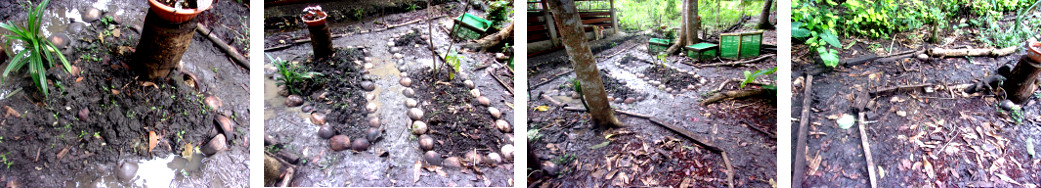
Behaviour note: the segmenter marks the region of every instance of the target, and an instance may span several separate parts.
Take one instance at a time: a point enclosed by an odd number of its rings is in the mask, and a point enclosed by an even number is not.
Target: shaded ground
[[[794,45],[793,50],[793,72],[792,125],[798,125],[804,108],[810,107],[806,175],[793,175],[793,178],[804,178],[803,186],[823,187],[868,187],[869,180],[860,134],[855,126],[847,130],[838,127],[835,120],[844,113],[853,113],[854,96],[881,88],[921,84],[930,84],[931,92],[923,88],[873,95],[862,100],[869,105],[864,112],[869,123],[865,128],[869,139],[880,187],[1036,187],[1041,178],[1036,172],[1041,168],[1041,160],[1026,154],[1028,141],[1038,146],[1041,134],[1037,94],[1022,106],[1024,119],[1019,125],[997,107],[998,98],[990,94],[966,94],[958,85],[967,84],[993,74],[999,65],[1017,62],[1024,53],[1022,49],[1011,55],[999,57],[960,57],[919,59],[911,58],[889,63],[872,62],[839,67],[831,71],[816,74],[821,68],[812,58],[817,53],[810,53],[805,45]],[[880,44],[889,45],[893,41],[856,39],[857,43],[839,55],[844,59],[870,54],[883,55],[922,48],[922,44],[899,39],[893,49],[879,48]],[[972,40],[974,33],[968,36],[952,37],[949,45],[938,47],[953,48],[965,45],[982,48],[986,45]],[[811,106],[803,106],[806,73],[813,74]],[[796,152],[797,138],[792,136],[792,148]],[[797,135],[798,127],[794,126],[792,135]],[[896,36],[904,36],[912,33],[901,33]],[[854,42],[847,39],[841,42]]]
[[[99,186],[132,187],[155,186],[246,186],[249,177],[239,172],[249,170],[248,163],[248,70],[235,65],[203,35],[194,37],[190,48],[184,55],[180,71],[195,75],[195,89],[185,83],[178,72],[171,81],[138,81],[135,74],[128,70],[130,57],[136,44],[147,3],[142,1],[119,1],[104,3],[69,1],[51,2],[44,19],[44,35],[67,35],[72,42],[62,51],[77,71],[69,75],[57,67],[50,69],[47,75],[51,82],[51,99],[43,99],[41,93],[19,72],[6,79],[0,89],[0,104],[6,109],[0,124],[0,150],[6,167],[0,170],[0,181],[8,185],[18,184],[29,187]],[[216,123],[218,116],[226,116],[236,125],[227,133],[229,150],[208,157],[198,153],[198,146],[207,142],[220,131]],[[203,23],[218,34],[242,37],[246,31],[228,31],[224,28],[237,29],[246,22],[244,18]],[[201,14],[206,17],[220,17],[248,12],[247,7],[231,2],[221,2],[220,8]],[[24,22],[24,10],[6,1],[0,4],[0,12],[7,12],[4,21]],[[105,23],[99,21],[83,22],[83,17],[92,7],[113,18]],[[116,173],[130,166],[149,170],[148,174],[134,174],[145,170],[130,171],[128,179],[118,179]],[[149,154],[146,137],[153,130],[159,138],[157,147]],[[221,105],[215,109],[205,105],[208,96],[214,96]]]
[[[559,176],[548,175],[545,170],[532,171],[529,166],[528,186],[551,187],[631,186],[727,187],[727,173],[721,155],[701,148],[684,137],[644,119],[616,113],[622,122],[630,126],[626,128],[602,130],[593,127],[586,114],[559,108],[543,97],[548,97],[567,106],[582,108],[581,102],[571,97],[569,80],[574,79],[574,73],[564,73],[572,70],[564,51],[529,58],[529,85],[544,84],[528,90],[531,95],[528,128],[529,150],[534,152],[536,161],[529,160],[528,164],[550,162],[556,165]],[[735,173],[734,187],[770,187],[776,179],[776,143],[774,138],[748,127],[753,126],[772,134],[776,131],[776,106],[772,99],[751,99],[726,101],[703,107],[698,102],[726,81],[725,90],[737,90],[737,83],[729,80],[742,77],[743,72],[770,68],[777,65],[773,57],[745,67],[714,67],[696,68],[686,63],[694,63],[672,55],[666,68],[671,71],[684,72],[655,77],[636,75],[661,66],[651,64],[654,60],[647,52],[646,42],[649,37],[644,35],[613,36],[590,44],[597,58],[610,97],[616,99],[611,104],[614,109],[648,115],[692,132],[728,152]],[[650,82],[666,82],[675,76],[695,80],[684,80],[684,88],[660,87]],[[634,96],[636,100],[631,104],[619,99]],[[774,83],[770,78],[762,77],[757,82]],[[691,90],[686,88],[685,84],[695,85]]]
[[[476,142],[461,140],[469,138],[449,133],[443,126],[457,125],[461,127],[484,128],[492,123],[485,107],[477,104],[466,88],[459,83],[464,79],[473,80],[483,96],[488,97],[492,106],[502,111],[502,119],[512,123],[512,97],[486,70],[503,66],[494,61],[493,54],[462,51],[461,72],[452,83],[442,82],[432,83],[425,72],[435,62],[426,47],[428,27],[425,21],[384,30],[386,24],[399,24],[425,18],[425,11],[389,14],[381,17],[369,17],[346,23],[330,21],[330,30],[334,35],[354,31],[351,35],[333,40],[333,46],[363,50],[364,58],[351,64],[372,66],[360,77],[343,74],[331,76],[333,82],[372,80],[376,89],[362,93],[371,99],[352,108],[359,110],[369,103],[378,107],[374,113],[368,113],[365,118],[378,117],[383,131],[382,140],[375,142],[368,150],[361,152],[346,151],[332,152],[328,140],[317,137],[318,127],[309,122],[310,115],[302,112],[302,107],[286,107],[285,100],[272,77],[277,69],[270,62],[266,62],[265,121],[265,133],[282,145],[281,150],[299,156],[302,160],[290,185],[295,186],[513,186],[513,161],[506,161],[496,166],[484,166],[477,169],[461,168],[424,167],[423,153],[410,129],[411,121],[407,114],[405,88],[412,88],[418,96],[413,97],[425,112],[423,117],[431,126],[438,143],[435,148],[443,157],[456,156],[464,149],[474,149],[477,145],[481,153],[498,152],[501,143],[512,143],[512,134],[503,134],[492,128]],[[268,52],[267,55],[293,61],[306,62],[312,50],[309,42]],[[433,43],[437,45],[439,54],[447,54],[448,32],[451,22],[447,17],[440,17],[434,23]],[[307,30],[281,32],[269,30],[265,37],[266,45],[278,46],[281,39],[308,38]],[[411,87],[403,86],[400,82],[405,76],[412,80]],[[510,85],[512,79],[494,72]],[[459,7],[458,3],[448,3],[439,6]],[[430,89],[430,83],[444,90]],[[327,110],[317,104],[314,110]],[[348,121],[346,127],[359,126]],[[456,114],[448,113],[451,108],[457,110]],[[304,107],[312,104],[309,98]]]

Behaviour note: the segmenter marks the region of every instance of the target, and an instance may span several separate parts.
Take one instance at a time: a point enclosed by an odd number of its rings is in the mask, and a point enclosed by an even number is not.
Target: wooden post
[[[560,45],[560,42],[558,38],[557,28],[555,26],[554,20],[551,13],[550,13],[547,5],[545,0],[544,0],[542,1],[541,2],[542,8],[544,20],[550,35],[552,46],[556,46]]]
[[[613,33],[616,34],[618,33],[618,20],[614,3],[615,0],[609,0],[612,22]]]
[[[1011,74],[1007,81],[1003,86],[1004,90],[1006,90],[1008,95],[1008,99],[1017,104],[1023,104],[1027,102],[1033,94],[1036,89],[1035,83],[1038,76],[1041,72],[1041,64],[1034,62],[1024,55],[1013,69]]]

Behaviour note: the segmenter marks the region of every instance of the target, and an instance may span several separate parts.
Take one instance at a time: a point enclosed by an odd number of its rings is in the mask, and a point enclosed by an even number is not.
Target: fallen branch
[[[727,183],[728,181],[729,188],[733,188],[734,186],[734,180],[733,180],[735,172],[732,166],[729,158],[727,152],[721,152],[727,171]]]
[[[760,95],[767,93],[766,89],[755,89],[751,90],[743,90],[729,91],[717,93],[701,102],[701,106],[706,106],[723,100],[730,99],[737,99],[750,97]]]
[[[551,96],[547,95],[541,95],[543,99],[548,101],[552,103],[553,105],[558,106],[563,106],[564,104],[552,98]],[[583,111],[585,110],[583,109],[582,109]]]
[[[221,39],[213,35],[211,31],[207,27],[200,23],[197,23],[196,31],[205,36],[212,42],[222,50],[232,57],[236,64],[245,69],[249,70],[249,61],[244,56]]]
[[[772,133],[768,132],[750,124],[747,124],[746,122],[746,126],[756,131],[766,135],[770,137],[771,138],[776,139],[776,135]]]
[[[702,138],[697,136],[691,132],[673,125],[662,122],[653,117],[646,115],[630,112],[619,110],[614,110],[619,113],[641,118],[646,119],[655,124],[659,125],[679,134],[693,141],[697,144],[713,152],[718,153],[724,152],[723,150],[713,144]]]
[[[956,57],[969,56],[1005,56],[1014,53],[1018,48],[1018,46],[1013,46],[1000,49],[991,48],[975,49],[953,49],[935,48],[928,50],[928,55],[935,57],[943,57],[952,56]]]
[[[811,100],[812,96],[812,90],[813,75],[807,75],[806,77],[804,90],[802,104],[802,109],[799,130],[798,128],[796,147],[794,152],[796,152],[795,161],[792,178],[792,187],[802,187],[802,182],[805,174],[806,160],[805,154],[807,150],[807,135],[809,130],[808,127]]]
[[[935,85],[936,84],[918,84],[916,85],[911,85],[899,86],[891,87],[887,88],[877,89],[876,90],[871,92],[870,94],[875,95],[882,93],[888,93],[892,92],[901,91],[916,90]]]
[[[291,167],[286,169],[285,174],[283,178],[283,182],[281,183],[280,187],[288,187],[288,186],[292,179],[295,173],[295,169]]]
[[[874,167],[875,167],[869,144],[867,135],[865,129],[865,116],[863,112],[859,113],[860,122],[858,127],[860,132],[861,140],[865,155],[867,164],[867,168],[869,176],[870,184],[872,188],[876,188],[877,184],[876,173]]]
[[[747,64],[751,63],[755,63],[766,59],[775,56],[774,54],[770,54],[768,55],[759,57],[759,58],[744,61],[728,62],[720,63],[716,63],[701,65],[695,65],[695,66],[700,68],[705,67],[726,66],[735,66]]]
[[[514,92],[513,87],[507,84],[495,75],[491,69],[487,69],[486,72],[498,82],[503,87],[508,90],[509,94],[512,96]]]
[[[537,88],[540,86],[548,83],[564,75],[574,72],[574,70],[570,70],[565,72],[559,73],[549,78],[549,79],[529,87],[529,90],[534,90],[532,89]]]

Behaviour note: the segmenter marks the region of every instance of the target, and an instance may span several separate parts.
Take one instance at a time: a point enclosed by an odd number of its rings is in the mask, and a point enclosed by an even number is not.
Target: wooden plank
[[[598,19],[594,19],[582,20],[582,24],[589,25],[589,24],[602,23],[608,22],[612,20],[611,18],[596,18]]]
[[[528,30],[529,32],[540,31],[544,31],[549,29],[545,26],[547,25],[535,25],[533,26],[528,26]]]

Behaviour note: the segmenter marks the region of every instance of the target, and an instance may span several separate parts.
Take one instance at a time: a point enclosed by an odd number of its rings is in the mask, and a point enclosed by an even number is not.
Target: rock
[[[607,99],[609,101],[613,101],[616,99],[612,96],[608,96]]]
[[[409,98],[415,97],[415,93],[413,89],[411,88],[405,88],[402,93],[407,97],[411,97]]]
[[[426,151],[424,155],[424,159],[427,163],[431,165],[435,165],[440,166],[442,163],[442,159],[441,155],[436,152],[431,150],[432,151]]]
[[[917,58],[920,60],[926,60],[930,57],[926,54],[922,53],[922,54],[917,55]]]
[[[205,104],[209,107],[211,111],[214,110],[220,109],[222,106],[222,100],[214,95],[209,95],[211,96],[207,96],[204,100]]]
[[[363,66],[363,70],[369,70],[373,68],[374,68],[374,64],[370,63],[364,63]]]
[[[426,134],[424,134],[419,137],[419,144],[420,148],[424,151],[428,151],[433,149],[434,145],[434,141],[432,137],[431,137]]]
[[[400,53],[396,53],[392,56],[396,59],[402,59],[403,57],[404,56]]]
[[[615,98],[614,102],[617,103],[622,103],[623,101],[623,99],[621,98]]]
[[[337,131],[333,129],[330,125],[321,125],[318,131],[318,136],[323,139],[329,139],[333,137],[333,136],[337,134]]]
[[[116,173],[117,178],[123,182],[127,182],[134,178],[138,169],[138,164],[134,162],[133,162],[124,161],[119,164],[118,169]]]
[[[326,120],[325,114],[320,112],[312,112],[311,115],[310,119],[311,123],[315,124],[316,125],[325,125],[326,123],[325,118]]]
[[[414,121],[411,128],[413,134],[420,135],[425,134],[427,131],[427,124],[421,121]]]
[[[381,133],[384,132],[380,129],[375,127],[370,127],[372,128],[367,129],[366,133],[366,137],[367,139],[372,141],[376,141],[381,137]]]
[[[344,135],[335,135],[337,136],[333,136],[330,140],[330,148],[334,151],[341,151],[346,150],[348,149],[350,144],[350,138]]]
[[[417,106],[418,105],[418,101],[417,101],[413,99],[409,98],[405,100],[406,107],[413,108]]]
[[[374,113],[378,110],[378,106],[374,103],[371,102],[366,105],[366,109],[367,109],[369,113]]]
[[[559,169],[556,164],[551,161],[543,161],[542,164],[542,170],[547,173],[547,175],[551,176],[555,176],[558,173]]]
[[[82,16],[82,18],[84,22],[92,22],[97,20],[101,18],[102,14],[101,10],[94,8],[89,8]]]
[[[313,110],[313,106],[309,105],[304,105],[306,106],[301,107],[301,111],[305,113],[311,113]]]
[[[630,97],[626,98],[623,102],[626,104],[631,104],[637,101],[636,100],[636,99],[632,97]]]
[[[408,77],[408,72],[401,72],[400,75],[402,77]]]
[[[233,121],[229,118],[223,115],[219,115],[216,120],[217,125],[221,132],[229,138],[235,137],[234,136],[234,121]]]
[[[387,41],[387,46],[393,47],[394,45],[395,47],[395,43],[393,41],[389,41],[388,43]]]
[[[470,80],[466,80],[463,82],[466,87],[470,89],[474,89],[475,87],[475,83],[472,81]]]
[[[375,116],[370,118],[369,118],[368,122],[371,128],[372,127],[379,127],[381,124],[380,118]]]
[[[303,104],[303,98],[297,95],[289,95],[286,100],[284,104],[288,107],[295,107],[299,106]]]
[[[487,98],[483,96],[479,96],[481,97],[477,97],[477,102],[478,100],[479,104],[486,106],[490,106],[490,99]]]
[[[477,98],[475,97],[479,97],[481,96],[481,92],[477,89],[475,88],[471,90],[470,89],[470,93],[474,96],[473,97]]]
[[[462,161],[461,161],[463,166],[473,166],[479,164],[481,164],[482,160],[482,156],[481,156],[473,150],[468,151],[470,152],[465,153]]]
[[[641,79],[645,77],[642,73],[638,73],[636,74],[637,78],[640,78]]]
[[[508,133],[512,132],[512,128],[509,123],[504,120],[500,119],[498,120],[496,120],[495,123],[497,128],[504,133]]]
[[[489,159],[489,163],[490,162],[494,164],[497,164],[502,163],[503,160],[501,156],[497,153],[492,152],[487,155],[487,159]]]
[[[513,156],[514,150],[513,145],[509,144],[505,144],[501,149],[500,152],[502,152],[503,157],[508,161],[512,161],[513,160]]]
[[[488,111],[492,116],[495,119],[499,119],[501,117],[502,113],[496,108],[492,107],[488,107]]]
[[[80,110],[79,109],[78,115],[77,113],[79,119],[82,121],[89,121],[89,112],[90,112],[88,108],[84,108]]]
[[[215,154],[220,151],[223,151],[227,149],[226,140],[225,136],[223,134],[219,134],[213,138],[202,148],[202,152],[208,156],[211,156]]]
[[[456,157],[452,156],[454,157],[449,157],[443,160],[443,164],[442,162],[443,167],[450,168],[461,168],[460,158],[458,157]]]
[[[1009,100],[1003,100],[999,102],[998,106],[1002,109],[1006,111],[1011,111],[1021,109],[1020,105],[1018,105],[1013,102]]]
[[[410,86],[412,82],[412,80],[411,79],[407,77],[403,77],[402,79],[401,77],[400,83],[401,85],[406,87],[410,87]]]
[[[56,48],[60,49],[64,49],[70,42],[70,40],[69,36],[63,33],[56,33],[58,34],[54,34],[49,37],[48,38],[49,41],[54,44]]]
[[[375,84],[371,81],[363,81],[362,83],[361,81],[361,86],[364,90],[369,91],[373,91],[375,88]]]
[[[504,53],[495,53],[495,55],[496,59],[500,60],[504,60],[508,59],[508,55],[507,57]]]
[[[351,147],[354,151],[359,152],[366,151],[370,146],[368,139],[364,138],[358,138],[360,139],[356,139],[352,142]]]
[[[80,22],[75,22],[70,24],[67,27],[67,32],[71,33],[69,34],[74,34],[74,35],[79,33],[82,32],[86,25]]]
[[[418,108],[410,108],[407,114],[413,120],[419,120],[423,117],[424,113],[423,110],[422,110]]]
[[[401,51],[402,50],[398,47],[391,47],[390,50],[391,53],[397,53]]]

